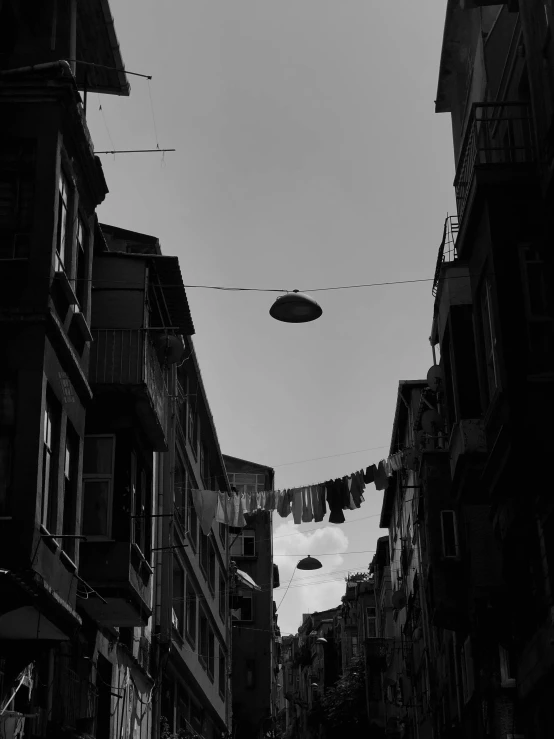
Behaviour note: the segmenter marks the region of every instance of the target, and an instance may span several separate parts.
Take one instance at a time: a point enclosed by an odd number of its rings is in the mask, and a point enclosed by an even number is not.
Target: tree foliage
[[[341,678],[336,682],[334,686],[328,689],[313,712],[312,720],[320,721],[327,726],[327,736],[331,739],[335,736],[347,736],[351,739],[355,737],[368,736],[368,723],[366,703],[365,668],[363,656],[353,659]]]

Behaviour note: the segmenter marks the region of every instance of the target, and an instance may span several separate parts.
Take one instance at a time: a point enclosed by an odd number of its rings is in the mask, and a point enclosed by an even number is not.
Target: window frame
[[[185,633],[186,611],[186,576],[184,567],[176,556],[173,557],[172,582],[172,627],[182,639]],[[180,579],[180,590],[182,595],[176,599],[175,592],[176,572]]]
[[[252,591],[240,588],[235,598],[240,598],[242,602],[242,600],[250,600],[250,618],[242,618],[242,605],[240,609],[241,611],[241,618],[237,618],[234,614],[234,611],[240,610],[235,608],[231,610],[232,620],[238,623],[250,623],[254,622],[255,618],[254,603],[254,599]]]
[[[106,534],[94,534],[86,533],[84,527],[85,520],[83,515],[83,534],[86,534],[87,539],[100,541],[111,540],[112,536],[113,516],[114,483],[116,450],[116,434],[86,434],[84,438],[84,451],[86,448],[86,443],[88,438],[106,438],[112,440],[112,465],[111,474],[105,473],[85,473],[83,464],[83,472],[82,477],[83,491],[82,495],[83,501],[82,505],[84,512],[86,503],[86,484],[88,481],[95,482],[108,482],[108,496]]]
[[[227,689],[227,656],[218,640],[219,657],[218,658],[218,689],[219,695],[224,702],[226,701]]]
[[[480,290],[481,325],[483,340],[483,347],[487,385],[487,393],[489,405],[496,393],[501,390],[501,382],[498,352],[498,337],[494,314],[494,304],[492,290],[492,283],[490,279],[485,277]]]
[[[255,559],[257,556],[256,537],[254,529],[246,528],[241,530],[232,543],[230,550],[230,556],[233,557]],[[247,538],[253,541],[254,554],[244,554],[244,540]],[[236,544],[240,542],[240,553],[235,551]]]
[[[224,576],[223,572],[220,567],[219,571],[218,586],[218,601],[219,599],[218,608],[219,614],[222,621],[225,622],[227,615],[227,582]]]
[[[195,587],[189,575],[187,574],[185,586],[185,602],[186,606],[185,611],[185,637],[192,647],[196,647],[198,635],[199,598]],[[190,629],[192,604],[194,604],[194,613],[193,630]]]
[[[57,215],[56,234],[55,271],[64,273],[70,275],[72,256],[72,243],[73,239],[69,231],[72,230],[71,223],[71,209],[75,188],[71,177],[67,172],[64,166],[62,155],[58,174],[56,211]]]
[[[42,473],[40,503],[40,523],[49,532],[49,524],[51,500],[53,483],[52,480],[55,475],[55,464],[54,443],[53,439],[54,433],[54,423],[52,405],[47,398],[44,410],[42,436]]]

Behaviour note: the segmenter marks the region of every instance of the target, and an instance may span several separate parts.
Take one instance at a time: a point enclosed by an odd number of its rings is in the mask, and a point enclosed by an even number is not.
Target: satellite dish
[[[439,413],[435,410],[428,409],[422,414],[421,421],[422,430],[431,435],[436,435],[438,430],[442,429],[443,425],[443,420]]]
[[[156,344],[160,360],[167,365],[177,364],[182,359],[185,349],[182,339],[180,337],[170,334],[164,334],[157,339]]]
[[[440,365],[433,365],[429,370],[427,374],[427,382],[430,389],[434,392],[438,391],[443,380],[443,374]]]
[[[406,598],[404,592],[400,590],[393,592],[392,599],[392,604],[395,610],[399,610],[403,609],[406,605]]]

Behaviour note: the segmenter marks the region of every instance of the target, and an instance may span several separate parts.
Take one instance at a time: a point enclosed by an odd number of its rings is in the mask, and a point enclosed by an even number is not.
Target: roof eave
[[[459,5],[459,0],[448,0],[444,27],[443,38],[439,68],[439,74],[435,104],[435,113],[451,112],[450,87],[450,81],[452,74],[452,69],[451,65],[452,53],[456,45],[455,38],[456,25],[455,18],[455,12]]]

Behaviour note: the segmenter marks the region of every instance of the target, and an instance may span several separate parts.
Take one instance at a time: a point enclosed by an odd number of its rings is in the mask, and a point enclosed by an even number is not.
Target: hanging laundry
[[[388,486],[388,478],[385,471],[385,461],[383,460],[379,462],[379,463],[375,477],[375,486],[377,490],[386,490]]]
[[[312,505],[314,521],[319,522],[323,521],[324,511],[323,507],[324,501],[322,506],[321,490],[323,486],[317,485],[312,487]]]
[[[403,460],[403,452],[397,452],[389,458],[390,460],[391,467],[393,471],[398,471],[402,468]]]
[[[291,513],[292,495],[290,490],[282,491],[282,496],[281,501],[277,509],[280,516],[284,518],[288,517]]]
[[[218,494],[216,491],[200,490],[192,490],[193,500],[196,512],[200,522],[203,533],[207,536],[210,532],[213,523],[215,519],[218,502]]]
[[[354,502],[356,508],[360,508],[360,504],[363,499],[363,495],[362,494],[365,488],[364,476],[362,470],[351,475],[350,492]]]
[[[292,490],[292,509],[293,519],[295,524],[300,524],[302,521],[302,506],[303,502],[302,497],[302,490],[298,488]]]
[[[344,523],[345,518],[342,512],[343,507],[342,502],[342,490],[338,480],[335,480],[326,482],[327,500],[330,510],[329,523],[339,524]]]
[[[312,487],[308,485],[308,487],[302,489],[302,522],[305,523],[314,521],[313,520]]]
[[[232,499],[227,493],[223,492],[218,492],[218,504],[217,504],[215,520],[228,526],[231,519],[232,513],[230,517],[229,503],[232,505]]]
[[[376,466],[374,465],[370,465],[372,466],[368,466],[364,474],[364,483],[369,484],[375,481],[375,477],[377,470]]]

